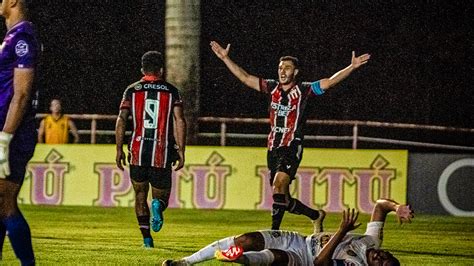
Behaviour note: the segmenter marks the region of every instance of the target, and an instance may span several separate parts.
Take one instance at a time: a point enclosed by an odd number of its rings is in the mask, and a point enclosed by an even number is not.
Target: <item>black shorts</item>
[[[171,172],[171,168],[161,168],[142,166],[130,165],[130,177],[133,181],[138,182],[149,182],[152,187],[160,189],[171,189],[171,178],[172,174]]]
[[[10,144],[9,153],[9,163],[11,174],[5,178],[9,181],[21,185],[23,184],[26,172],[26,168],[30,160],[33,156],[35,148],[36,142],[36,136],[34,140],[28,135],[23,135],[17,134]]]
[[[267,152],[267,161],[268,167],[270,171],[270,184],[273,185],[274,178],[277,172],[284,172],[290,176],[290,181],[294,179],[298,168],[300,163],[302,159],[302,153],[303,149],[301,143],[302,142],[293,142],[290,146],[279,147]]]

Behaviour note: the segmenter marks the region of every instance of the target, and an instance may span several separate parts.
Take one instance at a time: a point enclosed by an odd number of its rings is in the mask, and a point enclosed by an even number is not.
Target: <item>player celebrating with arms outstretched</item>
[[[354,70],[367,63],[370,58],[369,53],[356,57],[353,51],[351,64],[330,77],[313,82],[300,82],[296,80],[299,71],[298,58],[290,56],[281,57],[278,69],[278,80],[259,78],[248,73],[229,58],[230,43],[225,49],[213,40],[210,44],[215,55],[222,60],[230,71],[245,85],[258,91],[269,94],[271,98],[270,107],[270,115],[271,131],[268,137],[268,145],[267,162],[270,173],[270,183],[273,187],[272,230],[279,230],[285,211],[295,214],[302,214],[310,218],[317,227],[317,219],[324,216],[324,210],[317,211],[305,205],[298,200],[291,197],[289,193],[289,186],[295,176],[302,158],[303,129],[307,115],[307,106],[314,96],[322,95],[326,90],[333,87],[351,74]]]

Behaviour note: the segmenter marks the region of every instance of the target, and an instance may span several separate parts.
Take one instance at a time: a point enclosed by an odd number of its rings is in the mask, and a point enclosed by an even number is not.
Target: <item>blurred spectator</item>
[[[55,144],[64,144],[69,142],[69,131],[74,138],[73,143],[79,143],[79,137],[77,129],[74,123],[71,118],[66,115],[62,114],[62,107],[60,99],[53,99],[50,104],[50,108],[51,114],[48,115],[41,121],[38,133],[38,143]]]

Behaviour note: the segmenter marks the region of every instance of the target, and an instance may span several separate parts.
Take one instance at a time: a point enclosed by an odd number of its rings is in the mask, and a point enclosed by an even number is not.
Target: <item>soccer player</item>
[[[290,56],[281,57],[278,68],[278,80],[260,78],[248,73],[229,58],[230,43],[225,49],[213,40],[210,44],[213,51],[225,64],[232,74],[248,87],[270,95],[270,103],[269,107],[271,128],[268,138],[267,164],[270,171],[270,183],[273,188],[272,223],[271,229],[279,230],[285,211],[295,214],[302,214],[310,218],[316,226],[318,217],[325,213],[321,210],[317,211],[305,205],[298,200],[291,197],[289,193],[289,186],[295,176],[302,158],[303,127],[306,121],[307,113],[306,108],[314,96],[322,95],[326,90],[333,87],[348,76],[356,69],[368,62],[370,55],[366,54],[356,57],[353,51],[351,64],[330,77],[313,82],[301,82],[296,79],[299,72],[298,58]]]
[[[0,165],[0,258],[5,236],[7,231],[14,253],[23,265],[34,265],[35,259],[32,246],[30,229],[28,224],[18,207],[17,197],[25,177],[26,165],[33,155],[37,138],[35,118],[37,99],[34,85],[35,71],[39,57],[39,44],[36,32],[31,22],[27,21],[27,5],[25,0],[3,0],[0,6],[0,15],[4,17],[7,30],[6,35],[0,48]]]
[[[410,222],[414,215],[409,205],[402,205],[392,200],[384,199],[379,199],[376,203],[364,235],[346,233],[357,228],[361,225],[356,223],[359,214],[353,210],[344,211],[339,228],[335,234],[323,232],[318,232],[308,236],[304,236],[296,232],[273,230],[260,231],[247,233],[239,236],[225,238],[217,241],[205,247],[192,255],[176,261],[166,260],[162,265],[190,265],[215,258],[221,261],[252,265],[399,265],[399,261],[390,253],[381,249],[383,234],[383,227],[388,213],[394,211],[400,223]]]
[[[38,143],[55,144],[64,144],[69,142],[69,131],[74,138],[73,142],[78,144],[79,140],[79,135],[76,127],[74,122],[66,115],[62,114],[62,105],[61,100],[57,99],[53,99],[50,104],[50,108],[51,114],[47,115],[40,123],[40,126],[38,132]]]
[[[128,147],[129,153],[130,174],[134,190],[136,195],[135,210],[138,222],[144,241],[144,247],[149,248],[155,247],[150,232],[150,211],[147,200],[150,184],[152,189],[152,196],[151,209],[153,216],[151,223],[153,231],[158,232],[163,227],[163,211],[167,208],[171,189],[171,169],[173,164],[175,172],[184,166],[185,156],[186,124],[183,112],[183,103],[177,88],[163,80],[163,57],[161,53],[154,51],[148,51],[142,57],[142,72],[144,76],[138,81],[128,86],[124,93],[116,123],[116,145],[117,149],[116,158],[117,167],[123,170],[125,163],[125,156],[123,149],[126,122],[131,115],[133,122],[133,130]]]

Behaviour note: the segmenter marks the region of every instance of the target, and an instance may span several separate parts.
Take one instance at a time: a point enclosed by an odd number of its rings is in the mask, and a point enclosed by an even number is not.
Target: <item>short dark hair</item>
[[[299,67],[299,61],[297,57],[291,56],[284,56],[282,57],[281,57],[279,61],[281,62],[282,61],[289,61],[293,62],[294,65],[297,70]]]
[[[161,68],[163,68],[164,62],[163,57],[161,53],[157,51],[148,51],[143,55],[141,60],[142,62],[142,68],[144,72],[152,73],[156,73],[160,71]]]
[[[389,259],[389,265],[392,266],[400,266],[400,264],[399,260],[392,255]]]

